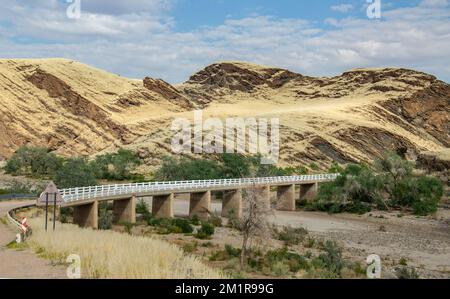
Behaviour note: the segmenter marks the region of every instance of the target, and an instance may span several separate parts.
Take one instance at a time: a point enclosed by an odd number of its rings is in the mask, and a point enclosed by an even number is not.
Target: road
[[[52,266],[49,261],[38,257],[35,253],[28,249],[21,251],[6,248],[6,245],[15,239],[16,231],[11,227],[0,222],[0,278],[34,278],[38,279],[53,278],[65,278],[66,276],[64,267],[60,266]],[[4,217],[6,215],[7,211],[13,208],[27,205],[34,202],[32,201],[0,201],[0,217]]]

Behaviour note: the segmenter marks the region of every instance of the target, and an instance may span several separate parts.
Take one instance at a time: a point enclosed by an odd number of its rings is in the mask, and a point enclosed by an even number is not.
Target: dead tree
[[[242,243],[240,259],[241,270],[244,267],[252,239],[260,237],[266,237],[270,232],[270,225],[268,217],[271,213],[270,204],[266,203],[271,200],[264,197],[264,192],[262,188],[258,188],[254,183],[253,186],[243,191],[243,207],[242,216],[239,221],[239,227],[238,227],[242,234]]]

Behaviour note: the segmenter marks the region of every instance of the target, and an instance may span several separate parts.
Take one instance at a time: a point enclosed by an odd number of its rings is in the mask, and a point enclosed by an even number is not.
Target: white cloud
[[[443,1],[425,1],[415,7],[384,10],[382,20],[372,20],[361,18],[330,19],[326,21],[334,29],[325,29],[319,23],[296,19],[282,19],[266,16],[255,16],[239,19],[228,19],[219,26],[202,28],[188,32],[176,32],[173,20],[163,4],[157,12],[148,10],[139,11],[139,1],[135,0],[136,7],[121,15],[118,7],[109,13],[92,8],[79,20],[74,21],[66,18],[64,9],[56,1],[49,1],[42,7],[19,6],[17,1],[3,0],[9,3],[0,12],[0,19],[12,23],[12,28],[3,28],[0,21],[0,57],[65,57],[75,59],[125,76],[140,78],[147,76],[160,77],[171,82],[184,81],[194,72],[217,60],[242,60],[287,68],[304,74],[317,76],[332,75],[357,67],[384,66],[398,66],[417,69],[435,74],[443,80],[450,81],[449,57],[450,49],[450,10],[442,7]],[[23,43],[17,42],[18,37],[29,37],[31,42]],[[33,38],[50,41],[46,43],[33,41]],[[160,1],[170,6],[170,1]]]
[[[420,4],[420,6],[425,7],[445,7],[449,5],[449,0],[422,0]]]
[[[341,4],[337,5],[331,6],[331,10],[336,11],[343,13],[346,13],[352,11],[354,8],[355,7],[351,4]]]

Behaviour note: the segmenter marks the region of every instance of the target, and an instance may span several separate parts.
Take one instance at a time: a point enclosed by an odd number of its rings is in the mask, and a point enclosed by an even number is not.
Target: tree
[[[382,158],[375,161],[374,165],[375,171],[383,175],[386,187],[388,192],[392,194],[394,189],[396,189],[398,185],[403,179],[408,178],[412,176],[414,167],[414,163],[411,162],[402,158],[394,152],[387,152]]]
[[[127,150],[123,149],[119,149],[117,153],[107,154],[102,155],[98,156],[91,162],[91,166],[95,174],[96,178],[101,179],[117,180],[121,180],[130,179],[132,176],[132,172],[141,164],[140,160],[134,152]]]
[[[86,159],[82,158],[73,158],[67,160],[59,171],[57,171],[55,178],[55,184],[60,188],[67,188],[76,187],[91,186],[96,185],[96,180],[93,172],[88,163]]]
[[[53,153],[49,153],[47,148],[25,146],[18,149],[7,162],[4,169],[5,169],[6,173],[17,175],[48,176],[46,177],[52,176],[60,168],[62,163],[60,158],[59,158]]]
[[[251,188],[243,191],[243,208],[242,217],[238,220],[237,227],[240,231],[242,235],[242,242],[240,258],[240,264],[242,269],[245,264],[252,239],[259,237],[263,237],[268,235],[270,231],[270,226],[268,218],[271,211],[270,207],[268,207],[266,198],[264,198],[263,189],[258,187],[254,184]]]
[[[219,164],[215,161],[211,160],[190,160],[186,158],[182,158],[178,159],[170,157],[164,157],[163,162],[159,169],[155,172],[155,179],[163,181],[192,180],[219,179],[221,176],[221,168]]]

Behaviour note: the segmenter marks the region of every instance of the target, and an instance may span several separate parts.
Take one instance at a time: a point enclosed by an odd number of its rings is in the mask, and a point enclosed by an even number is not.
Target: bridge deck
[[[210,180],[179,181],[169,182],[154,182],[127,184],[120,184],[84,187],[64,189],[60,190],[64,202],[63,206],[73,206],[87,203],[95,201],[102,201],[120,199],[133,196],[142,197],[147,196],[164,195],[174,193],[185,193],[215,191],[220,191],[249,188],[253,186],[279,186],[297,184],[311,184],[336,180],[337,174],[319,174],[317,175],[289,176],[277,177],[254,178],[234,179]]]

